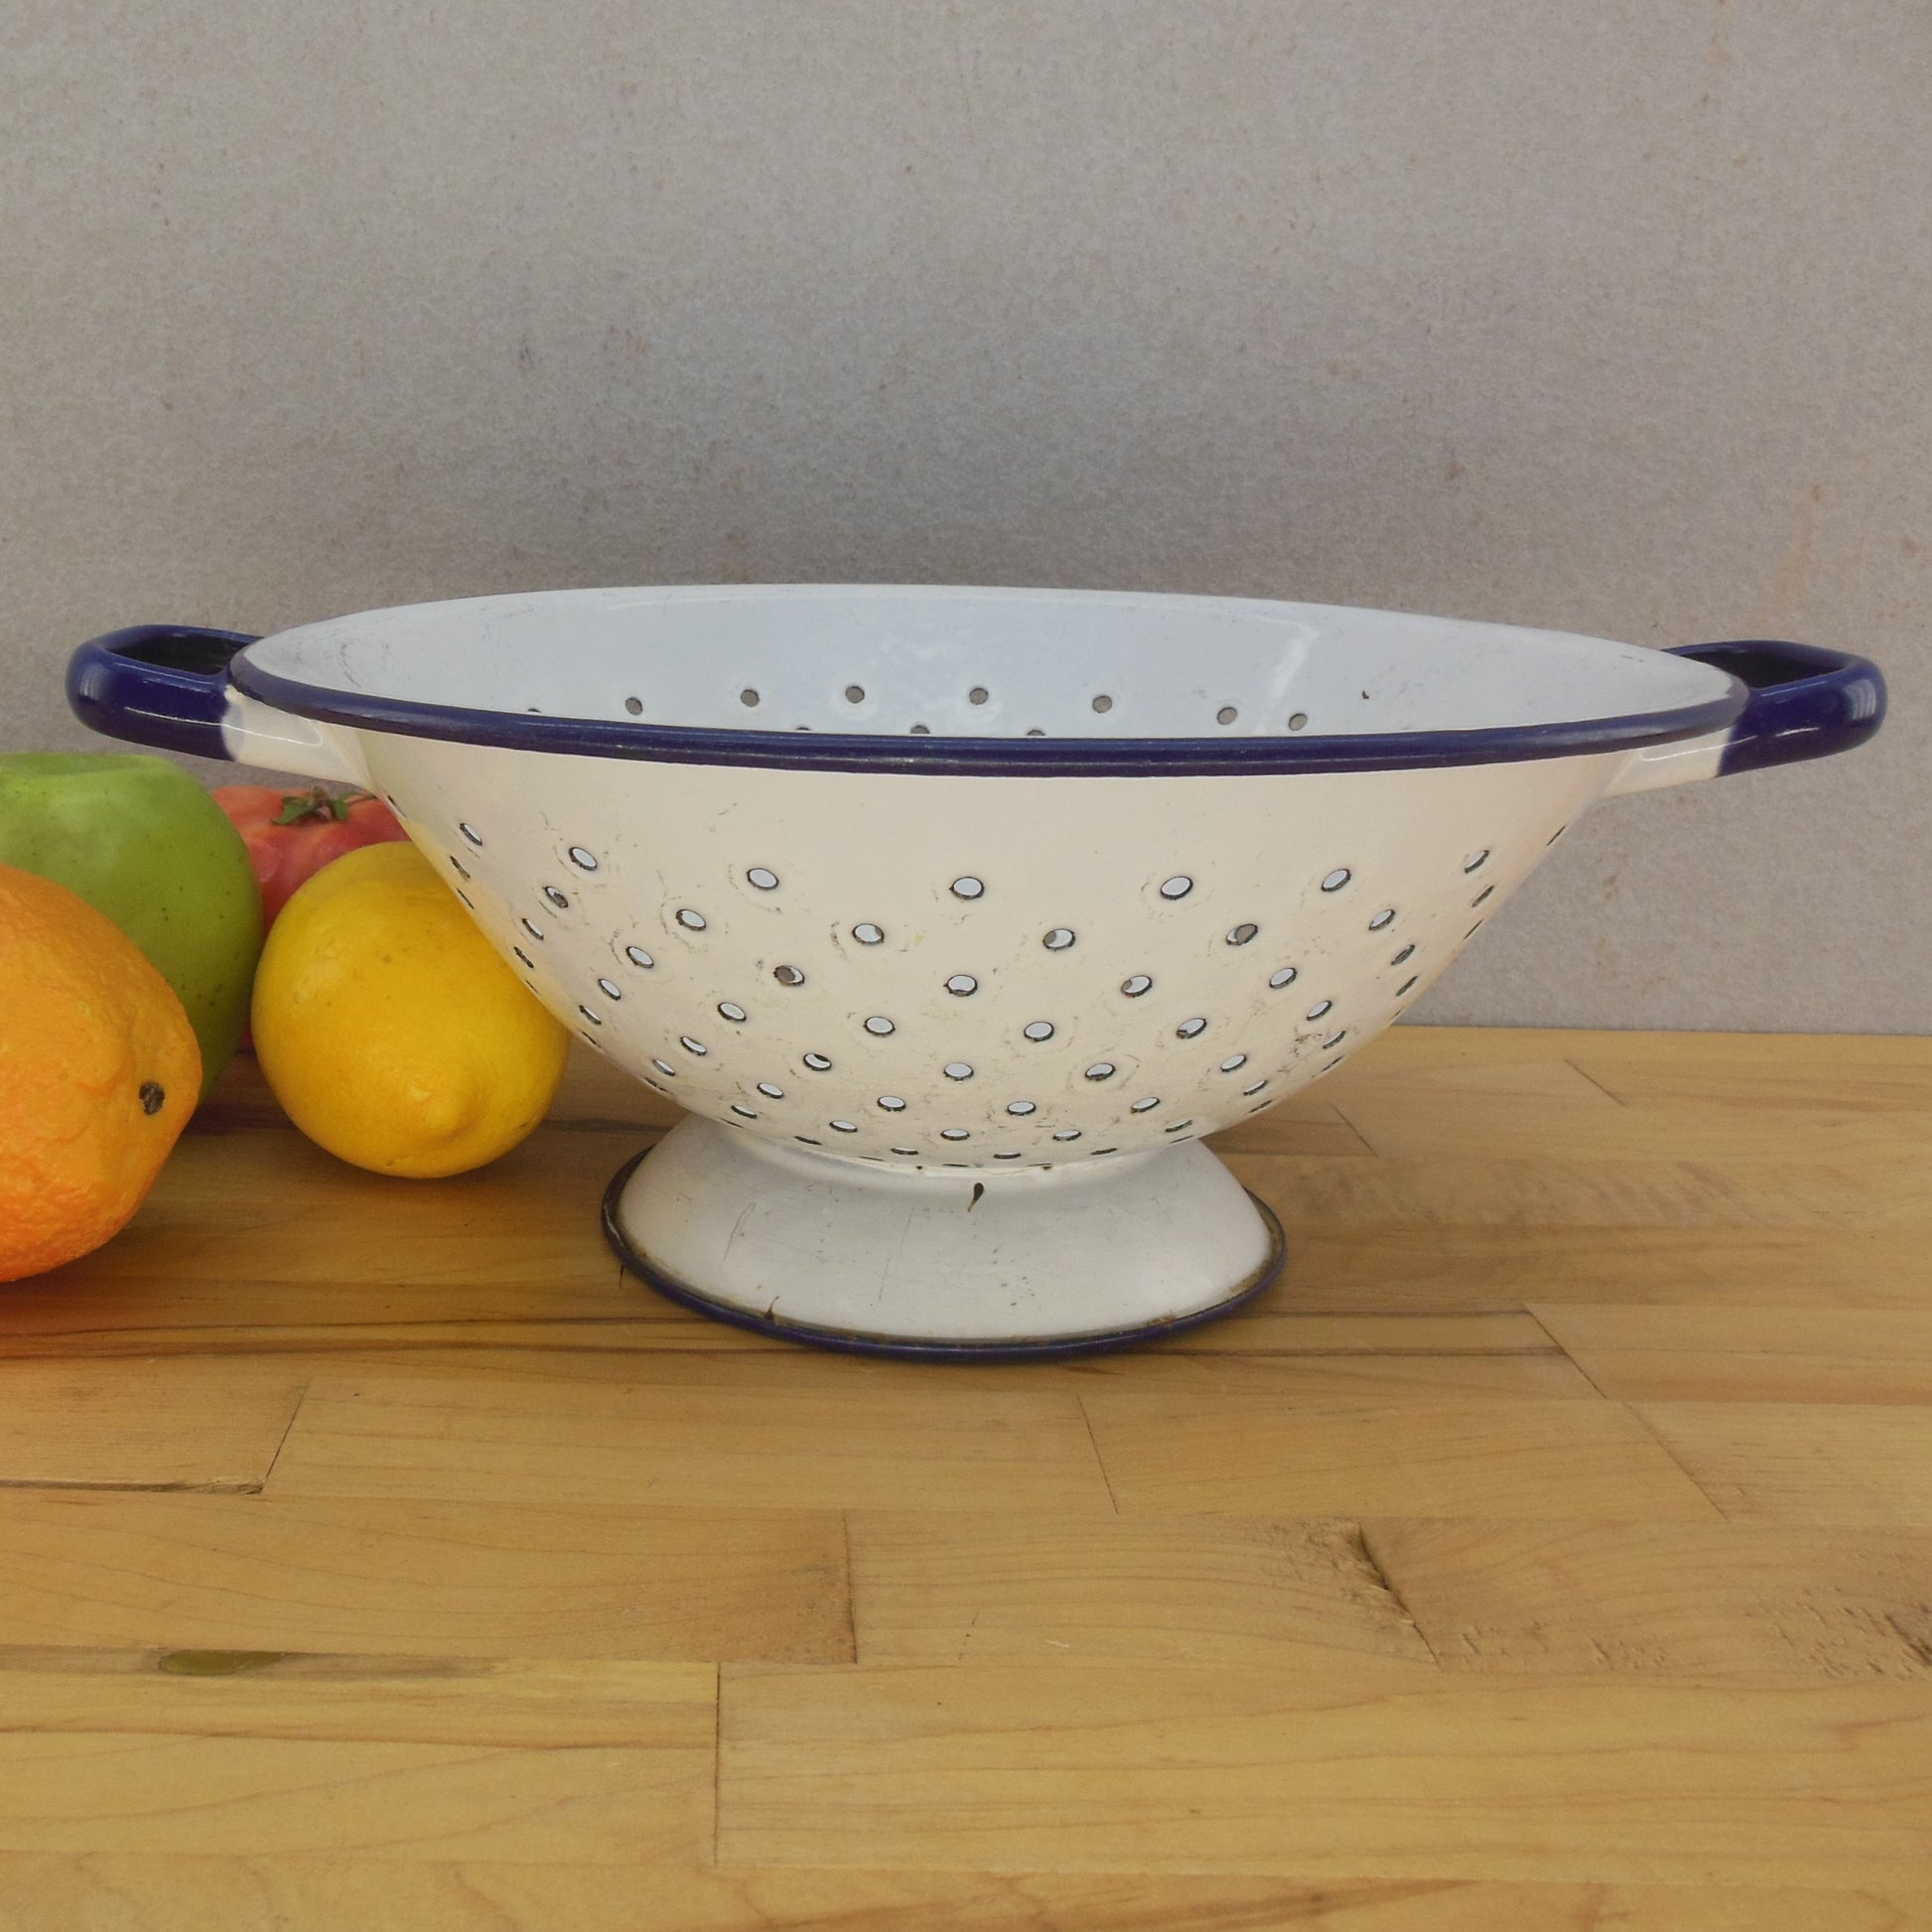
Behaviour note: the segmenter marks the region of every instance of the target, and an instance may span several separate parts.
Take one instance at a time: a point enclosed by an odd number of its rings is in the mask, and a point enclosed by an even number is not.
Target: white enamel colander
[[[1779,642],[1725,643],[1672,651],[1459,621],[1251,600],[1023,590],[872,587],[713,587],[555,592],[356,614],[265,637],[148,625],[82,645],[69,672],[77,715],[112,736],[360,784],[384,796],[504,958],[596,1049],[691,1115],[613,1182],[605,1219],[619,1253],[661,1291],[730,1320],[824,1344],[927,1355],[1056,1353],[1119,1344],[1221,1313],[1272,1280],[1285,1254],[1280,1228],[1199,1142],[1345,1060],[1422,995],[1580,814],[1602,797],[1849,749],[1878,729],[1884,682],[1864,659]]]

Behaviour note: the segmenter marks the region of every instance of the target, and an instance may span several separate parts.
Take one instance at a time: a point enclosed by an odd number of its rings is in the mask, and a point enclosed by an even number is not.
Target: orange
[[[163,977],[116,925],[65,887],[7,866],[0,868],[0,1282],[21,1279],[92,1252],[127,1223],[147,1193],[197,1101],[201,1078],[200,1048],[181,1002]]]

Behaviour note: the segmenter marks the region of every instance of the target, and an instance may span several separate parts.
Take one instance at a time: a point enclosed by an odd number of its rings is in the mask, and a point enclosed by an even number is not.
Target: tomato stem
[[[373,795],[357,788],[338,795],[331,793],[324,785],[316,784],[305,791],[283,795],[281,810],[272,822],[278,826],[290,826],[312,819],[339,822],[348,821],[351,806]]]

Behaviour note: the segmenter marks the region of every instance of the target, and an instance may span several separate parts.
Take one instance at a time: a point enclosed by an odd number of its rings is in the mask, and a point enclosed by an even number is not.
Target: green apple
[[[254,969],[264,934],[259,890],[248,849],[224,813],[185,769],[161,758],[142,755],[26,754],[0,755],[0,861],[65,886],[115,922],[153,963],[179,996],[201,1045],[205,1093],[232,1054],[246,1022]]]

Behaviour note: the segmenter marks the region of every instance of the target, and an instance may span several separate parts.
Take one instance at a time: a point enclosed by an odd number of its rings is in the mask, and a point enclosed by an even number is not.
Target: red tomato
[[[251,858],[260,885],[265,927],[271,923],[297,888],[335,859],[368,844],[404,840],[407,836],[388,807],[369,793],[354,791],[337,796],[320,784],[291,794],[273,787],[236,785],[218,788],[211,795],[238,830]]]

